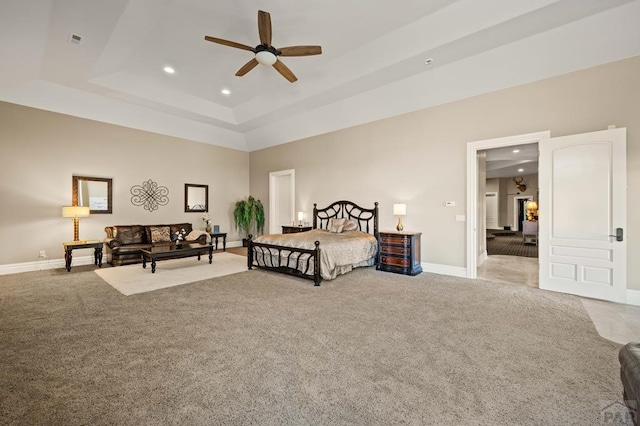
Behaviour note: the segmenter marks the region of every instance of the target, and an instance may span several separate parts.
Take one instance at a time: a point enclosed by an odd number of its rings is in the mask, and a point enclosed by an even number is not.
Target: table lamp
[[[525,208],[527,213],[527,221],[534,221],[534,213],[538,210],[538,206],[536,202],[537,201],[531,200],[525,204]]]
[[[90,213],[90,208],[82,206],[68,206],[62,208],[62,217],[71,218],[73,219],[74,227],[74,237],[73,241],[79,241],[79,219],[81,218],[88,217]]]
[[[403,229],[402,220],[402,216],[406,215],[406,204],[394,204],[393,207],[393,214],[398,216],[398,223],[396,227],[397,231],[402,231]]]

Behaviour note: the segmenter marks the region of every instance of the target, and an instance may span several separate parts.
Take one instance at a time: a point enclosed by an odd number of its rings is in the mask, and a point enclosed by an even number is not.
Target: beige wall
[[[465,266],[466,223],[455,221],[455,214],[466,214],[466,142],[550,130],[553,137],[606,129],[609,124],[628,128],[628,219],[629,288],[640,289],[640,263],[632,261],[640,257],[640,239],[636,222],[632,219],[640,206],[640,164],[640,56],[621,61],[371,123],[250,153],[251,177],[251,193],[268,204],[268,172],[294,168],[296,172],[296,210],[311,211],[314,201],[321,206],[339,199],[350,199],[364,206],[380,201],[381,229],[393,229],[395,220],[392,214],[392,204],[401,201],[407,203],[407,215],[403,221],[406,230],[422,231],[423,262],[461,267]],[[456,207],[444,207],[445,201],[456,201]]]
[[[113,215],[93,215],[80,221],[80,239],[105,239],[104,226],[119,224],[151,224],[189,222],[197,229],[204,229],[201,213],[184,213],[184,183],[209,184],[209,206],[213,224],[219,224],[222,231],[230,232],[228,240],[239,240],[239,236],[232,226],[232,209],[236,200],[249,194],[249,157],[248,153],[69,116],[0,102],[0,157],[2,161],[0,185],[0,265],[38,261],[39,250],[45,250],[50,259],[62,259],[62,242],[71,240],[73,236],[72,220],[61,218],[61,206],[71,204],[72,175],[113,178]],[[150,179],[169,189],[169,204],[151,212],[131,204],[130,188]],[[77,256],[90,255],[89,251],[79,251]]]

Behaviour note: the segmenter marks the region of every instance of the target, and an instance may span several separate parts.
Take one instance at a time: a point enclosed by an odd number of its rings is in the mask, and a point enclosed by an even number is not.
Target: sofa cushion
[[[129,244],[139,244],[143,242],[143,230],[141,226],[137,225],[133,225],[129,226],[116,226],[112,227],[113,232],[113,236],[124,245]]]
[[[150,239],[151,243],[167,242],[171,242],[170,226],[149,226],[149,232],[151,237]]]

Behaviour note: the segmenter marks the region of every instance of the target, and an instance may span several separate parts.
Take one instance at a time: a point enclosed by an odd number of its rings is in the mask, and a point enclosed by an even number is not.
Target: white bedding
[[[315,249],[315,241],[320,241],[320,270],[322,278],[326,280],[334,279],[339,275],[350,271],[356,267],[374,265],[377,251],[377,240],[373,235],[359,231],[350,231],[339,233],[332,233],[326,230],[315,229],[307,232],[287,234],[274,234],[261,236],[255,239],[255,243],[263,243],[294,248]],[[271,259],[267,259],[263,259],[259,250],[255,259],[259,264],[264,264],[266,260],[267,264],[278,265],[278,250],[271,249],[270,253]],[[297,255],[288,258],[290,251],[282,251],[280,255],[280,261],[282,265],[296,268]],[[305,261],[310,255],[303,254],[300,259]],[[306,273],[313,276],[313,266]],[[287,260],[290,264],[286,265]]]

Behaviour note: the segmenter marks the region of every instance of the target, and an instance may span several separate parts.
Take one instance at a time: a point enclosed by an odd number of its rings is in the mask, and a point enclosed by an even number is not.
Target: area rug
[[[145,268],[138,264],[94,270],[102,279],[121,293],[127,296],[166,288],[242,272],[247,270],[246,257],[223,252],[213,254],[213,263],[209,264],[207,256],[203,256],[199,262],[196,257],[180,259],[164,260],[156,263],[156,272],[152,274],[150,264]]]

